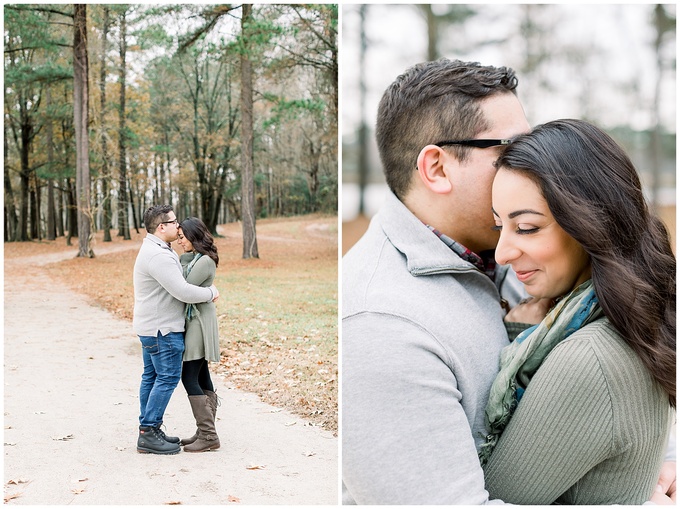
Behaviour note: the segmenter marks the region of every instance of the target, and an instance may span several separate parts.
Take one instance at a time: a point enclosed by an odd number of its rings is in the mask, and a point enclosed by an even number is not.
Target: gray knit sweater
[[[189,284],[184,278],[179,258],[169,245],[157,237],[149,233],[143,241],[135,263],[133,277],[135,298],[133,320],[133,329],[136,334],[142,336],[156,336],[160,330],[162,336],[171,332],[181,332],[185,331],[184,303],[193,303],[210,302],[213,298],[213,290]]]
[[[485,275],[463,260],[442,242],[393,195],[389,195],[386,204],[374,218],[366,234],[343,259],[342,342],[342,451],[343,504],[480,504],[489,502],[476,447],[482,440],[484,429],[484,411],[491,383],[496,375],[500,350],[508,343],[504,326],[498,287]],[[520,297],[516,287],[509,302],[514,305]],[[508,289],[501,285],[503,296],[510,297]]]

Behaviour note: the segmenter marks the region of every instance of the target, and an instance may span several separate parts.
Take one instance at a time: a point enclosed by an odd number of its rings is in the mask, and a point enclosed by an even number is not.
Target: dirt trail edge
[[[261,402],[257,396],[231,388],[228,381],[214,375],[213,381],[221,401],[216,424],[221,443],[220,450],[206,453],[181,453],[169,456],[138,454],[136,448],[138,421],[138,392],[142,366],[138,340],[128,322],[119,319],[51,280],[33,259],[5,260],[4,329],[4,482],[6,503],[17,505],[88,505],[101,504],[170,505],[336,505],[338,501],[338,441],[331,433],[310,425],[297,416]],[[191,435],[196,428],[182,384],[178,385],[165,414],[165,433],[176,436]],[[15,270],[20,263],[32,270]]]

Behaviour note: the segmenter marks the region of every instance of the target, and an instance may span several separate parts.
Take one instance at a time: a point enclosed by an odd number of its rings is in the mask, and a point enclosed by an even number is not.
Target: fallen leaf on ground
[[[16,485],[25,483],[29,483],[31,481],[24,479],[11,479],[6,483],[8,484],[12,484]]]
[[[182,502],[180,501],[169,501],[171,502],[166,502],[165,505],[182,505]]]
[[[4,445],[7,446],[14,446],[17,444],[14,442],[5,442]]]
[[[20,496],[21,496],[21,493],[14,493],[16,494],[5,495],[4,500],[5,504],[6,503],[11,500]]]
[[[58,441],[65,441],[70,440],[75,438],[73,434],[70,434],[65,436],[56,438],[52,437],[53,440]]]
[[[288,426],[292,426],[296,424],[296,421],[291,421],[293,422],[286,423],[285,426],[290,427]]]
[[[315,452],[309,451],[307,452],[305,452],[304,455],[308,457],[315,456],[316,454]]]
[[[72,493],[76,494],[80,494],[84,492],[86,490],[84,489],[71,489]]]
[[[242,501],[237,497],[230,495],[228,497],[228,502],[239,503]]]
[[[245,467],[249,470],[255,470],[264,469],[265,467],[265,465],[252,465]]]

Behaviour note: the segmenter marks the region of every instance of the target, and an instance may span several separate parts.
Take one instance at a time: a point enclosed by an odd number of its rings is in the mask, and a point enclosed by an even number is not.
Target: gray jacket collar
[[[162,248],[172,251],[172,249],[171,244],[164,241],[158,237],[150,233],[147,233],[146,239],[156,244]]]
[[[395,196],[392,192],[388,192],[385,203],[381,208],[376,218],[385,234],[396,249],[403,253],[407,260],[408,270],[414,275],[422,275],[447,272],[479,272],[472,264],[460,258],[447,246]]]

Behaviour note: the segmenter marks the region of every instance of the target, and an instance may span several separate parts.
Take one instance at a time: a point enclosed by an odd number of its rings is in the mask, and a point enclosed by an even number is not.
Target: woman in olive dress
[[[215,426],[215,419],[218,400],[212,383],[208,366],[208,361],[219,361],[219,335],[215,302],[186,305],[185,345],[182,372],[182,382],[187,392],[192,411],[196,421],[197,429],[192,437],[180,440],[186,452],[203,452],[220,448],[220,443]],[[189,217],[180,224],[178,242],[184,251],[180,258],[185,277],[190,284],[209,287],[213,282],[219,261],[217,250],[212,236],[204,223],[199,218]]]

